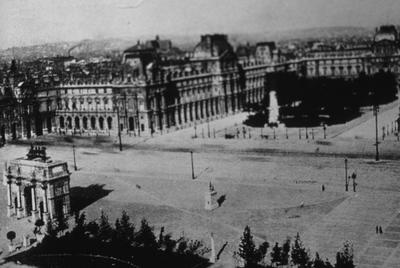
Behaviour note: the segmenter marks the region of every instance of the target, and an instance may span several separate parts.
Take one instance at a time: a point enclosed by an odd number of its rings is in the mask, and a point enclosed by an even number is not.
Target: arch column
[[[17,178],[18,181],[17,182],[18,189],[17,198],[17,217],[20,218],[22,217],[23,208],[22,205],[22,200],[21,183],[21,178]]]
[[[48,206],[47,189],[47,184],[43,184],[42,187],[42,191],[43,207],[43,219],[46,223],[48,220],[49,213]]]
[[[11,175],[8,175],[7,178],[8,178],[7,183],[7,216],[10,217],[11,217],[12,211],[12,191],[11,186],[12,184]]]
[[[37,210],[36,197],[36,185],[37,184],[33,183],[31,189],[32,205],[32,220],[35,222],[37,214]]]

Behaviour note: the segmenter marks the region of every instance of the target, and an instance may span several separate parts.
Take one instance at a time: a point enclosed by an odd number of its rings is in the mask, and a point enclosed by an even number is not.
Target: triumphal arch
[[[53,161],[47,156],[45,147],[36,147],[32,146],[26,156],[5,162],[3,183],[7,188],[7,209],[8,217],[24,218],[31,217],[33,221],[40,218],[47,222],[48,219],[56,219],[60,217],[66,217],[71,214],[70,201],[70,174],[67,163],[63,161]]]

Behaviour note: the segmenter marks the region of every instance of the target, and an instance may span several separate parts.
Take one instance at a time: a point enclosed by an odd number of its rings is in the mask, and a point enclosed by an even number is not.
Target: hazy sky
[[[238,32],[265,32],[286,29],[293,29],[323,26],[376,26],[387,23],[400,24],[400,0],[0,0],[0,48],[47,42],[77,40],[89,38],[108,37],[130,37],[134,39],[137,35],[172,34],[195,34],[211,32],[223,32],[227,33]],[[138,7],[134,8],[139,3]]]

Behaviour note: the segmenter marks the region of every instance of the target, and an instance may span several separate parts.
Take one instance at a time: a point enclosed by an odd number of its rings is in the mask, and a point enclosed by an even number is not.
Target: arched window
[[[108,117],[107,120],[108,129],[112,129],[112,118],[110,117]]]
[[[96,129],[96,118],[95,117],[91,117],[91,129]]]
[[[62,116],[60,116],[59,120],[60,128],[64,128],[65,126],[64,117]]]
[[[99,126],[100,130],[103,130],[104,128],[104,121],[103,117],[100,117],[99,120]]]
[[[76,129],[80,129],[80,122],[79,117],[75,117],[75,127]]]
[[[69,117],[67,119],[67,125],[68,129],[72,129],[72,119],[73,118]]]
[[[83,127],[86,131],[88,128],[88,121],[87,117],[83,117]]]

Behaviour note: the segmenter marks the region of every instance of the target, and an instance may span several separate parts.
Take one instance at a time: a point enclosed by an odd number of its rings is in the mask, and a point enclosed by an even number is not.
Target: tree
[[[269,247],[269,243],[266,241],[262,243],[259,247],[257,251],[257,257],[258,263],[259,263],[264,260],[265,257],[267,253]]]
[[[133,243],[134,235],[134,229],[135,231],[134,225],[130,222],[130,218],[129,217],[125,211],[123,211],[119,223],[119,230],[117,230],[117,231],[123,240],[126,244],[130,245]]]
[[[49,219],[48,218],[46,225],[46,232],[47,236],[48,236],[52,238],[56,238],[57,236],[57,231],[54,225],[54,224],[53,220]]]
[[[275,245],[272,249],[271,256],[271,263],[275,264],[280,265],[282,261],[282,247],[280,247],[278,243],[277,241]]]
[[[351,243],[352,242],[346,241],[344,244],[342,249],[338,252],[337,251],[335,268],[354,268],[355,266],[353,260],[354,256],[353,251],[353,247]]]
[[[86,224],[85,223],[86,217],[84,213],[80,214],[78,211],[75,215],[75,225],[71,232],[71,236],[72,235],[77,239],[82,239],[85,235]]]
[[[146,248],[155,248],[157,247],[157,243],[156,238],[153,232],[153,228],[149,225],[146,219],[142,219],[140,229],[136,236],[134,240],[137,245],[142,246]]]
[[[282,247],[281,264],[283,265],[287,265],[289,262],[290,243],[291,243],[290,239],[288,238],[284,243]]]
[[[241,238],[241,241],[239,245],[238,255],[244,262],[245,267],[251,267],[255,265],[257,263],[256,248],[249,226],[246,226],[244,230],[243,235]]]
[[[315,259],[314,257],[312,268],[333,268],[333,266],[328,262],[330,261],[326,260],[325,263],[320,257],[317,251],[315,257]]]
[[[164,237],[164,232],[165,230],[163,225],[160,230],[159,236],[158,238],[158,242],[159,248],[161,248],[164,242],[165,236]]]
[[[101,210],[101,214],[98,226],[99,227],[98,229],[97,238],[101,241],[105,242],[109,242],[111,240],[113,232],[113,230],[109,222],[107,215],[102,211]]]
[[[44,221],[41,219],[37,219],[35,222],[35,227],[33,232],[36,236],[36,234],[40,234],[41,233],[41,229],[44,225]]]
[[[158,247],[164,247],[165,251],[169,253],[172,252],[175,247],[177,243],[177,241],[171,238],[171,234],[167,234],[163,236],[162,244]]]
[[[294,243],[292,247],[291,256],[293,264],[298,265],[300,268],[307,267],[310,261],[310,259],[309,255],[307,251],[304,247],[302,241],[301,241],[299,233],[298,232],[295,238]]]
[[[11,246],[13,241],[16,237],[16,233],[13,231],[8,231],[6,235],[8,240],[10,240],[10,241]]]
[[[57,218],[57,229],[56,227],[57,232],[62,232],[67,229],[68,229],[69,225],[68,224],[67,218],[63,215],[59,215]]]
[[[93,221],[89,222],[86,226],[87,233],[88,231],[92,236],[97,237],[98,235],[99,230],[99,226],[97,222],[96,221]]]

